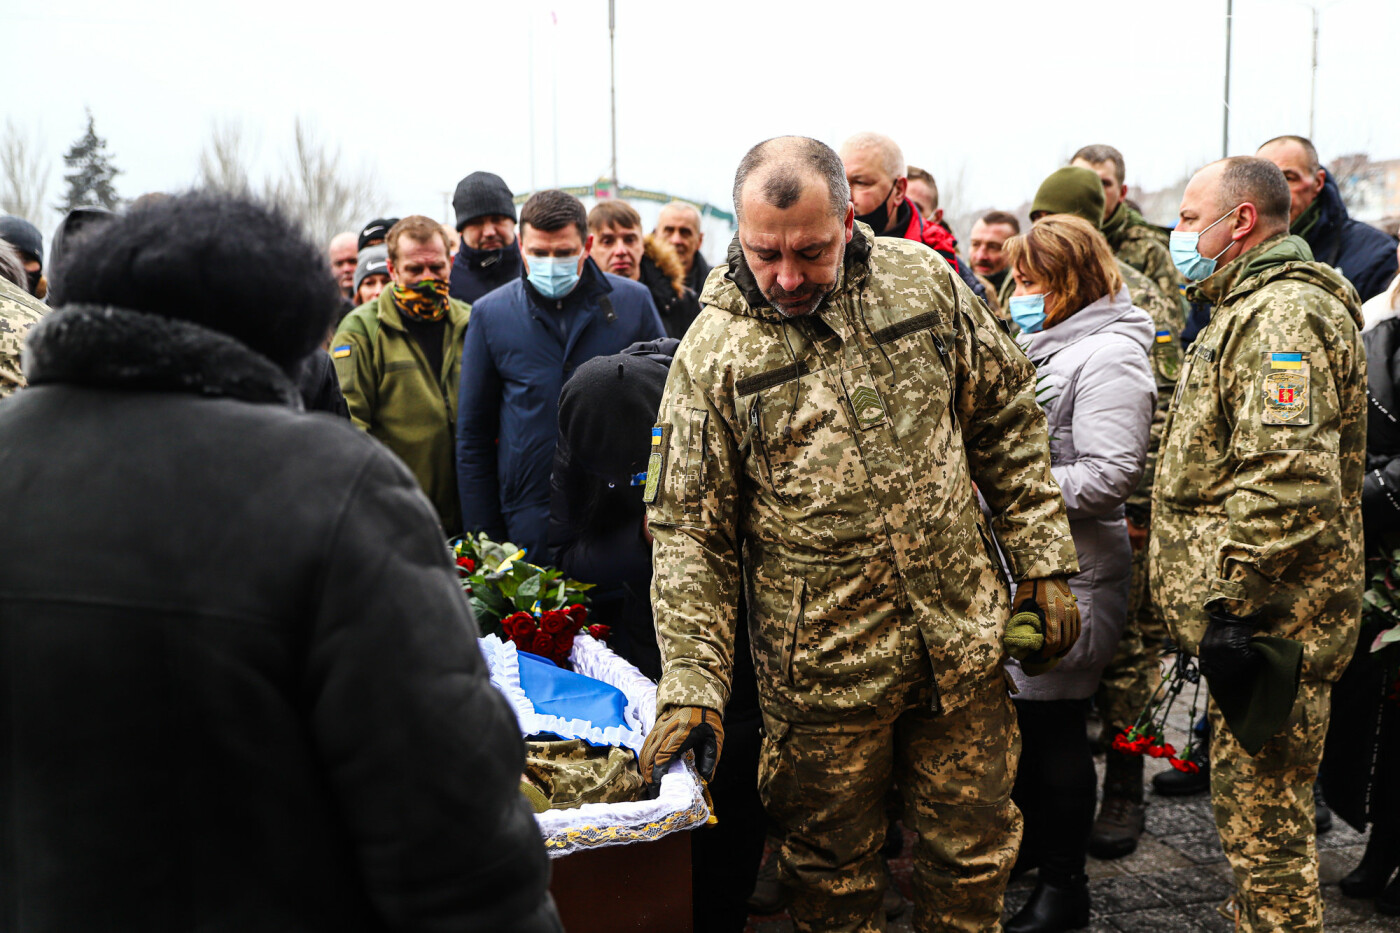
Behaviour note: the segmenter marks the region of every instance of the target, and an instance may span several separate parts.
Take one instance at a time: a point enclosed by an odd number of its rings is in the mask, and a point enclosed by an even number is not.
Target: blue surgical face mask
[[[1021,329],[1025,333],[1035,333],[1041,331],[1046,315],[1044,306],[1045,294],[1036,295],[1012,296],[1009,302],[1009,312],[1012,319]]]
[[[1188,281],[1199,281],[1209,277],[1216,271],[1217,259],[1234,244],[1233,240],[1222,250],[1213,257],[1203,257],[1198,251],[1198,242],[1201,235],[1240,209],[1238,204],[1200,232],[1186,232],[1174,230],[1170,234],[1169,248],[1174,265]]]
[[[578,283],[580,276],[578,255],[560,258],[527,256],[528,268],[528,280],[545,298],[560,299],[570,293]]]

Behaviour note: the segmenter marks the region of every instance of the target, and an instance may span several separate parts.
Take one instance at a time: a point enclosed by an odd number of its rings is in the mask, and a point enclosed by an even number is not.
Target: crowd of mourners
[[[559,930],[532,808],[517,790],[523,750],[511,708],[490,686],[446,540],[483,533],[594,587],[590,617],[612,627],[611,648],[659,684],[657,724],[639,763],[646,782],[693,749],[720,822],[692,832],[693,929],[743,931],[750,915],[789,911],[798,930],[874,930],[911,908],[888,869],[913,836],[916,929],[995,929],[1007,879],[1035,871],[1035,892],[1005,929],[1041,933],[1086,927],[1093,897],[1085,865],[1136,851],[1150,795],[1211,794],[1237,891],[1227,907],[1246,930],[1321,930],[1315,838],[1339,816],[1371,836],[1341,891],[1400,916],[1400,667],[1382,635],[1396,624],[1361,604],[1376,572],[1400,583],[1400,296],[1396,236],[1352,218],[1310,140],[1286,135],[1196,174],[1169,229],[1148,221],[1129,198],[1124,155],[1094,144],[1047,171],[1026,217],[994,209],[960,232],[945,223],[936,182],[885,135],[861,132],[836,149],[795,137],[756,145],[735,175],[736,236],[713,267],[697,205],[668,202],[649,231],[632,204],[544,189],[519,198],[499,175],[477,170],[457,183],[451,227],[422,214],[376,219],[315,245],[277,209],[227,193],[148,195],[125,211],[73,210],[49,240],[22,218],[0,216],[0,493],[9,539],[0,586],[0,928],[13,929]],[[1196,659],[1212,694],[1173,768],[1148,779],[1132,738],[1178,651]]]

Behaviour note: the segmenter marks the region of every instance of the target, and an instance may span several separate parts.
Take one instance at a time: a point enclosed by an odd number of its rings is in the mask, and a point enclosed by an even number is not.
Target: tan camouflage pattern
[[[934,682],[930,704],[947,712],[969,703],[977,686],[1000,675],[1009,598],[973,488],[974,481],[990,506],[994,525],[1017,580],[1074,573],[1078,567],[1062,499],[1050,472],[1045,416],[1035,400],[1034,368],[979,301],[936,253],[910,240],[878,238],[867,261],[849,258],[836,290],[818,312],[787,321],[767,305],[751,308],[722,265],[711,272],[701,299],[707,306],[683,340],[672,365],[656,434],[663,465],[649,520],[654,539],[652,598],[663,662],[657,707],[698,706],[722,711],[728,698],[739,588],[747,590],[752,646],[763,709],[786,723],[845,723],[889,718],[906,708],[910,693]]]
[[[580,739],[547,740],[537,737],[526,740],[526,765],[523,777],[547,801],[549,809],[571,809],[587,803],[612,803],[636,800],[643,783],[635,755],[630,749],[614,746],[593,746]]]
[[[1363,577],[1360,501],[1366,437],[1366,376],[1359,301],[1353,287],[1330,267],[1314,262],[1304,240],[1279,236],[1253,248],[1194,289],[1214,306],[1212,319],[1193,344],[1168,419],[1153,496],[1148,585],[1176,644],[1194,654],[1207,621],[1206,604],[1213,601],[1239,616],[1261,613],[1263,633],[1297,639],[1304,645],[1302,679],[1336,681],[1351,657],[1359,626]],[[1301,353],[1308,364],[1311,417],[1306,425],[1266,425],[1265,366],[1272,353]]]
[[[1125,204],[1120,204],[1113,216],[1105,221],[1102,230],[1117,258],[1142,273],[1159,288],[1162,294],[1178,305],[1179,313],[1183,320],[1187,309],[1183,293],[1186,283],[1171,259],[1167,236],[1144,219],[1140,213]]]
[[[22,349],[28,330],[48,312],[48,307],[25,291],[4,279],[0,279],[0,399],[27,385],[22,368]]]
[[[782,723],[766,717],[759,780],[766,811],[781,829],[783,842],[777,851],[779,880],[795,894],[789,910],[796,931],[884,931],[882,896],[887,879],[880,851],[887,825],[884,801],[893,781],[903,796],[903,823],[918,835],[914,851],[915,930],[924,931],[999,931],[1004,888],[1020,844],[1022,819],[1010,796],[1020,752],[1020,738],[1015,713],[999,678],[981,685],[957,711],[940,715],[924,707],[911,709],[892,720],[842,727]]]
[[[1323,929],[1322,902],[1320,897],[1313,788],[1322,756],[1330,709],[1330,684],[1304,681],[1286,726],[1252,758],[1241,748],[1213,703],[1209,715],[1214,737],[1210,746],[1212,802],[1225,853],[1233,870],[1240,913],[1240,929],[1249,933],[1314,933]]]

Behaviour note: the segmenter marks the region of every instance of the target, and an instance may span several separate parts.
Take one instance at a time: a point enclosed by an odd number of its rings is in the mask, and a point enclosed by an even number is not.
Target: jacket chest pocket
[[[783,504],[806,511],[808,519],[837,512],[843,502],[850,501],[852,489],[864,489],[866,474],[853,428],[846,414],[844,392],[827,371],[810,372],[804,362],[774,372],[787,377],[780,381],[766,374],[741,381],[736,387],[747,418],[746,441],[752,446],[746,459],[746,471]],[[867,415],[874,419],[879,399],[867,401]]]
[[[907,455],[915,459],[915,476],[947,464],[952,440],[951,424],[945,424],[951,401],[950,356],[949,343],[937,328],[942,322],[938,315],[929,312],[874,332],[877,349],[873,357],[874,366],[886,362],[890,371],[879,380],[887,398],[894,434],[902,443]]]

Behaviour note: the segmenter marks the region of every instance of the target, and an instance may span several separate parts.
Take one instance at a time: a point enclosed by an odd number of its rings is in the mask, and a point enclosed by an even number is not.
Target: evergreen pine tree
[[[87,109],[87,131],[70,148],[63,158],[69,171],[64,176],[67,188],[63,201],[57,206],[60,211],[66,212],[81,207],[99,207],[117,211],[122,203],[115,190],[113,180],[120,172],[111,162],[104,139],[95,134],[93,114]]]

